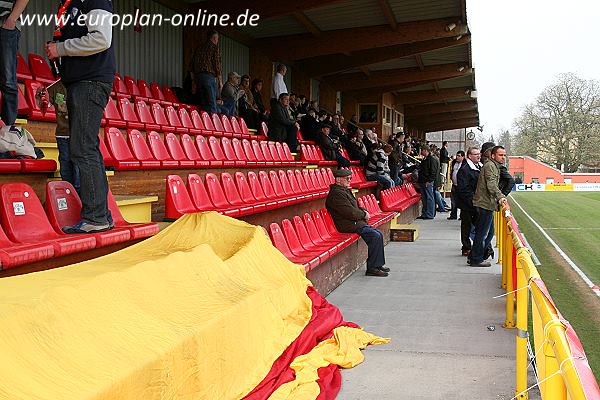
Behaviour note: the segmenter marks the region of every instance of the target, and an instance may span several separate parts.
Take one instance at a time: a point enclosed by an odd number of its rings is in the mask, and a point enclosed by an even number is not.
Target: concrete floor
[[[504,298],[496,299],[491,298],[501,294],[501,267],[493,263],[491,268],[472,268],[466,265],[466,258],[460,254],[460,221],[447,221],[448,214],[438,214],[435,220],[416,220],[420,227],[420,238],[414,243],[391,242],[386,248],[387,266],[392,270],[388,278],[366,277],[364,267],[355,273],[326,299],[340,308],[346,320],[356,322],[366,330],[380,336],[393,338],[391,344],[368,347],[364,352],[366,359],[364,363],[352,369],[342,371],[343,383],[338,399],[382,400],[415,399],[495,399],[510,400],[514,395],[515,331],[502,328],[505,306]],[[531,393],[529,398],[539,398],[537,393]]]

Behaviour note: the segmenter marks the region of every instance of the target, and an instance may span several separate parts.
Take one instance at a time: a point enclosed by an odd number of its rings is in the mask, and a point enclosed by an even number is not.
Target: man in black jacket
[[[420,219],[433,219],[435,215],[434,184],[439,166],[437,164],[436,160],[434,160],[429,148],[427,145],[423,145],[421,149],[421,154],[424,158],[421,162],[419,169],[417,182],[420,190],[422,203],[422,215],[416,218]]]
[[[468,256],[472,246],[470,236],[473,226],[475,226],[477,219],[477,211],[473,204],[473,199],[479,178],[481,165],[480,162],[480,150],[476,147],[470,147],[467,152],[467,156],[457,174],[457,182],[456,195],[457,207],[461,209],[461,232],[462,256]]]
[[[330,137],[331,128],[332,128],[331,124],[327,123],[322,123],[320,132],[317,138],[318,139],[318,143],[325,158],[325,160],[332,161],[337,161],[339,167],[346,168],[351,166],[350,161],[341,155],[339,148],[339,144]]]
[[[291,152],[296,152],[297,144],[297,130],[299,127],[292,116],[289,109],[289,95],[286,93],[282,93],[279,97],[279,101],[274,103],[272,107],[268,124],[269,131],[268,135],[271,140],[287,143]]]
[[[113,10],[112,2],[108,0],[74,0],[61,2],[61,7],[66,5],[64,16],[70,18],[65,24],[56,28],[53,42],[46,45],[45,50],[49,60],[58,60],[61,78],[67,90],[67,106],[69,117],[71,160],[80,172],[80,191],[82,204],[81,221],[74,226],[62,228],[67,233],[89,233],[110,230],[114,225],[108,206],[108,185],[98,134],[104,110],[109,99],[116,70],[116,61],[113,47],[111,18]]]
[[[350,189],[351,175],[351,171],[347,169],[334,170],[335,183],[330,185],[330,190],[326,200],[326,207],[331,216],[338,231],[345,233],[356,233],[361,236],[368,246],[367,268],[366,275],[371,276],[385,277],[388,276],[389,268],[385,267],[384,245],[382,233],[368,224],[370,216],[367,210],[359,207],[356,199]]]

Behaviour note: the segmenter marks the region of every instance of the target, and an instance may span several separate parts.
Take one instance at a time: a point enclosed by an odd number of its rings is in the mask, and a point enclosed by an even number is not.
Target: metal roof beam
[[[429,132],[445,130],[465,128],[471,127],[479,125],[479,118],[473,118],[471,119],[465,119],[450,121],[443,122],[435,124],[430,125],[416,126],[420,129],[426,132]]]
[[[444,113],[451,112],[467,111],[470,110],[477,109],[477,102],[473,99],[472,101],[458,102],[444,104],[409,106],[405,107],[404,111],[405,119],[415,119],[419,117]]]
[[[405,120],[410,123],[417,126],[424,125],[431,125],[444,122],[465,119],[474,119],[479,118],[478,110],[470,110],[472,111],[451,112],[426,116],[421,116],[418,118],[407,118],[405,114]]]

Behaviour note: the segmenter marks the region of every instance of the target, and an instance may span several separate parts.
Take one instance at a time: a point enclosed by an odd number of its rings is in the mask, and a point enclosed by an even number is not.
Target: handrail
[[[503,207],[495,216],[497,241],[499,249],[499,261],[502,265],[502,287],[507,288],[505,328],[516,328],[516,389],[515,399],[528,399],[528,355],[527,344],[529,340],[528,324],[529,292],[532,298],[531,313],[533,320],[533,331],[535,342],[533,347],[538,374],[538,381],[543,400],[600,400],[600,389],[590,367],[580,342],[573,328],[561,315],[538,272],[531,258],[531,251],[526,246],[516,221],[508,208]]]

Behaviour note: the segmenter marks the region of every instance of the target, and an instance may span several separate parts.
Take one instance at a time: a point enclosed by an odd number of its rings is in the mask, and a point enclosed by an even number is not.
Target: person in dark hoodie
[[[326,200],[326,207],[333,220],[337,230],[344,233],[357,233],[366,243],[368,247],[367,269],[366,276],[373,276],[384,277],[388,276],[389,268],[385,267],[385,261],[383,235],[378,229],[374,228],[368,224],[370,216],[367,210],[358,206],[357,201],[350,188],[350,185],[352,172],[347,169],[341,169],[333,172],[335,179],[335,183],[330,185],[330,190]]]
[[[59,66],[60,75],[67,90],[67,105],[69,120],[71,160],[80,172],[80,181],[82,208],[80,222],[73,226],[62,228],[65,233],[89,233],[106,231],[113,228],[114,224],[108,206],[108,185],[103,158],[101,154],[98,133],[104,110],[109,99],[116,70],[116,61],[113,47],[111,18],[114,9],[111,0],[62,0],[59,12],[70,19],[64,25],[56,27],[53,42],[45,45],[46,54],[50,60],[55,60]]]
[[[457,173],[456,192],[456,203],[458,208],[461,209],[461,242],[462,246],[461,250],[463,256],[469,256],[472,246],[470,235],[477,221],[477,211],[473,204],[473,198],[476,189],[481,167],[480,160],[480,152],[478,147],[472,147],[468,149],[465,160]]]

